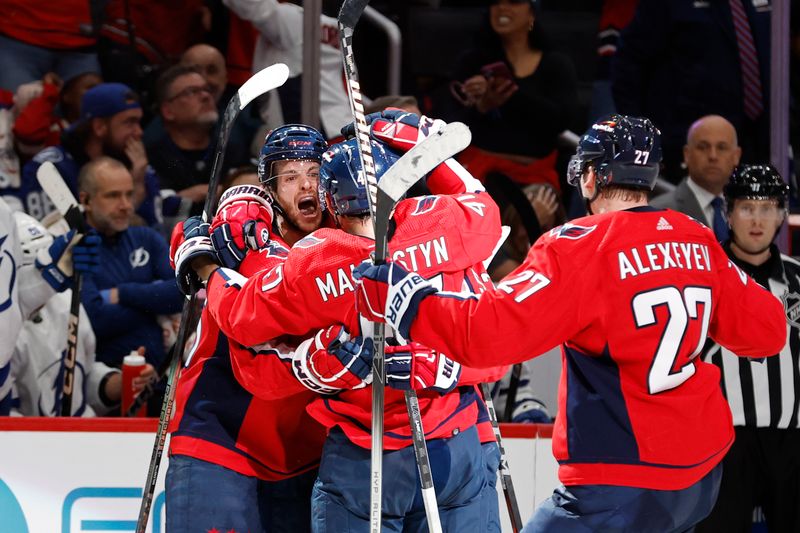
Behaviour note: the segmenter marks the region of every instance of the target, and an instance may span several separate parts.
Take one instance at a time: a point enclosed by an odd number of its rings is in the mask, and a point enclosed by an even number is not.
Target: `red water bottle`
[[[146,367],[146,362],[145,357],[141,355],[136,351],[132,351],[131,353],[123,358],[122,373],[122,389],[121,412],[124,417],[138,394],[134,391],[133,384],[133,379],[142,374]],[[146,405],[144,405],[132,416],[141,417],[146,416]]]

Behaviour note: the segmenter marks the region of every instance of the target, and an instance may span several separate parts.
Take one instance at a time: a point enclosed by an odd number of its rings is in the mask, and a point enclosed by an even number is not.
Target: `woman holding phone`
[[[481,181],[494,172],[504,174],[519,184],[547,183],[560,190],[559,179],[555,170],[557,137],[569,125],[577,108],[577,83],[574,68],[569,58],[548,48],[536,19],[537,2],[533,0],[490,0],[488,25],[474,47],[458,60],[451,92],[455,106],[451,113],[444,112],[448,119],[466,121],[473,133],[473,145],[458,159]]]

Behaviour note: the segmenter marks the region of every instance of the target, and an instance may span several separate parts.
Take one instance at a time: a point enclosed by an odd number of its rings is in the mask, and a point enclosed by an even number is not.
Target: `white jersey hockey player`
[[[25,416],[54,416],[60,412],[60,393],[63,380],[62,363],[64,351],[67,347],[67,325],[71,300],[71,289],[67,290],[51,298],[25,321],[16,343],[11,365],[11,374],[19,406],[15,410]],[[104,414],[119,403],[121,391],[121,372],[95,360],[95,337],[87,315],[81,305],[75,371],[75,386],[73,390],[72,416],[91,416]],[[24,213],[16,212],[14,216],[22,254],[21,261],[23,266],[33,265],[40,250],[49,248],[53,241],[52,235],[35,219]]]
[[[16,341],[24,320],[36,309],[44,303],[57,292],[45,279],[34,264],[22,266],[22,253],[12,212],[4,200],[0,199],[0,415],[7,415],[10,409],[11,395],[10,363]]]

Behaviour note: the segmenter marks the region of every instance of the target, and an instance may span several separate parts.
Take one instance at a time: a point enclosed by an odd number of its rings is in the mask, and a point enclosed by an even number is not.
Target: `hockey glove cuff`
[[[371,383],[371,368],[374,351],[371,338],[357,337],[352,339],[342,325],[334,325],[318,332],[313,338],[303,342],[294,353],[292,364],[293,372],[299,381],[312,391],[325,394],[334,394],[344,389],[360,389]]]
[[[356,305],[359,313],[367,319],[374,322],[386,322],[394,328],[402,343],[410,340],[410,330],[422,298],[437,291],[430,283],[415,272],[409,273],[396,263],[375,265],[367,261],[358,266],[354,271],[354,278],[357,282]]]
[[[274,215],[268,195],[261,187],[253,185],[243,185],[229,188],[222,197],[217,213],[212,221],[210,230],[212,242],[223,265],[228,268],[237,269],[249,250],[257,251],[266,247],[269,240],[271,226]]]
[[[200,217],[194,216],[177,225],[173,231],[170,249],[170,259],[176,274],[178,286],[182,293],[188,296],[196,292],[202,287],[202,283],[190,264],[199,257],[207,257],[213,262],[219,262],[209,235],[209,224],[202,221]]]
[[[432,390],[444,394],[449,392],[457,386],[461,371],[461,365],[442,354],[415,342],[402,346],[386,346],[385,364],[387,383],[392,388],[403,390]]]

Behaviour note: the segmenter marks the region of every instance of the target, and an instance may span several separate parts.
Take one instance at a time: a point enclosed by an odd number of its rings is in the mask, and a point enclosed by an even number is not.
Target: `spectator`
[[[12,376],[18,396],[18,413],[27,416],[58,416],[60,412],[61,386],[63,379],[61,368],[63,354],[67,346],[68,317],[71,300],[71,289],[52,297],[25,322],[16,343],[12,364]],[[95,336],[85,310],[81,307],[75,371],[75,379],[71,407],[73,416],[89,416],[102,415],[118,405],[121,397],[121,373],[95,360]],[[34,264],[38,251],[49,247],[53,241],[52,235],[35,219],[18,211],[14,216],[17,222],[17,230],[23,254],[22,260],[23,266]],[[150,365],[145,371],[145,375],[136,379],[135,387],[141,389],[155,370]]]
[[[611,91],[610,70],[611,61],[617,50],[621,30],[629,24],[634,14],[638,0],[603,0],[598,32],[597,67],[592,89],[591,107],[589,111],[589,121],[592,122],[605,115],[616,112],[616,108]]]
[[[51,3],[33,2],[26,0],[3,0],[0,5],[3,15],[0,19],[0,88],[14,91],[21,84],[42,79],[46,73],[53,72],[65,80],[84,72],[101,72],[94,47],[97,41],[94,32],[96,23],[90,11],[90,3],[83,0],[65,0]]]
[[[105,20],[100,32],[99,45],[99,59],[105,78],[110,81],[120,82],[133,87],[148,103],[151,99],[148,93],[152,88],[158,68],[175,63],[187,48],[200,41],[211,28],[211,13],[208,6],[215,3],[202,0],[181,0],[169,2],[155,2],[151,0],[100,1],[105,5]]]
[[[182,55],[180,61],[183,64],[193,66],[198,69],[205,79],[210,89],[215,103],[219,103],[228,85],[227,71],[224,58],[220,51],[212,46],[205,44],[197,44],[187,49]]]
[[[197,68],[181,64],[168,68],[159,78],[156,89],[157,104],[164,128],[163,135],[147,144],[147,154],[160,178],[161,188],[175,191],[179,196],[192,202],[192,212],[199,215],[208,192],[208,186],[215,150],[212,142],[219,117],[209,84]],[[232,153],[236,148],[229,142],[223,166],[223,172],[247,162],[246,156],[241,155],[237,157]]]
[[[254,72],[278,62],[286,63],[290,70],[290,77],[286,84],[270,94],[269,106],[266,113],[269,124],[301,123],[300,96],[301,92],[303,34],[303,8],[292,3],[275,0],[223,0],[224,4],[242,19],[251,22],[260,32],[253,58],[253,68]],[[323,13],[320,19],[321,28],[320,59],[320,119],[323,131],[329,140],[338,137],[341,128],[353,120],[344,81],[341,52],[339,48],[339,40],[337,20]],[[274,105],[278,100],[281,105]]]
[[[721,242],[727,239],[727,225],[724,216],[722,192],[733,170],[739,162],[741,153],[737,140],[737,133],[730,122],[718,115],[709,115],[701,118],[690,126],[683,152],[688,174],[675,190],[655,198],[650,202],[653,207],[674,209],[690,216],[712,228]]]
[[[733,415],[735,439],[723,462],[723,474],[717,503],[709,517],[697,526],[697,532],[753,532],[753,508],[759,504],[765,513],[767,529],[774,532],[800,531],[800,426],[798,420],[798,399],[800,395],[797,384],[800,323],[795,310],[800,299],[800,263],[781,253],[773,241],[785,218],[788,187],[775,169],[768,165],[746,166],[736,169],[725,189],[731,238],[724,246],[727,255],[739,268],[785,302],[787,341],[779,354],[766,360],[739,358],[731,351],[715,343],[704,351],[703,360],[719,366],[721,373],[721,384]]]
[[[60,144],[62,134],[71,125],[80,119],[80,101],[85,91],[103,82],[101,76],[93,72],[86,72],[73,77],[62,84],[61,80],[53,73],[47,73],[41,82],[35,82],[35,96],[22,107],[18,100],[16,104],[18,109],[13,131],[16,145],[22,154],[31,157],[46,147]]]
[[[497,282],[513,271],[522,263],[530,248],[532,239],[528,233],[518,212],[513,204],[508,204],[503,211],[501,217],[501,223],[511,229],[509,236],[503,243],[494,258],[488,269],[493,280]],[[563,206],[554,190],[549,185],[541,184],[533,184],[523,188],[523,193],[534,209],[539,228],[539,234],[546,232],[556,226],[563,224],[566,220]]]
[[[365,106],[365,113],[368,114],[381,111],[388,108],[400,109],[418,115],[422,115],[416,97],[403,95],[386,95],[377,98]]]
[[[693,122],[705,115],[718,114],[730,121],[738,133],[744,161],[763,161],[769,159],[769,84],[770,0],[754,2],[746,0],[719,0],[698,2],[693,0],[640,0],[633,21],[622,32],[620,43],[612,65],[612,91],[618,111],[625,114],[650,117],[663,134],[664,175],[675,184],[681,180],[680,163],[684,134]]]
[[[78,191],[78,175],[82,166],[88,162],[102,156],[112,157],[126,164],[134,179],[136,214],[142,222],[152,226],[159,226],[161,213],[157,211],[158,178],[148,164],[148,159],[141,141],[142,131],[140,125],[142,111],[137,95],[126,86],[118,83],[101,83],[85,92],[81,100],[81,119],[65,132],[60,145],[45,148],[23,167],[21,184],[19,188],[9,189],[5,193],[16,197],[28,214],[40,220],[54,209],[48,197],[41,189],[36,178],[36,173],[40,165],[47,160],[53,163],[74,193]],[[165,201],[165,209],[171,208],[171,203]]]
[[[180,63],[195,66],[200,70],[210,87],[219,112],[222,116],[230,100],[236,93],[240,84],[231,85],[224,57],[221,52],[212,46],[205,44],[198,44],[187,49],[181,57]],[[263,138],[255,139],[257,133],[263,124],[257,112],[257,104],[248,107],[240,113],[233,125],[230,134],[229,145],[231,149],[230,156],[239,161],[250,156],[248,148],[253,141],[263,142]],[[260,145],[252,152],[255,156],[260,150]]]
[[[86,164],[81,170],[79,181],[80,199],[85,211],[88,224],[98,232],[102,239],[101,250],[101,271],[85,279],[81,298],[97,336],[97,359],[110,366],[120,367],[123,356],[144,345],[147,362],[157,368],[165,353],[162,328],[156,316],[180,312],[183,300],[178,290],[168,259],[168,248],[165,239],[151,228],[129,226],[133,211],[133,180],[129,171],[122,163],[109,157],[99,157]]]
[[[476,178],[483,180],[492,172],[503,173],[519,184],[547,183],[560,191],[559,178],[555,169],[558,135],[568,127],[577,107],[577,87],[576,74],[569,58],[550,49],[544,39],[541,26],[537,19],[537,3],[533,1],[492,0],[489,11],[489,22],[475,47],[460,59],[455,70],[454,111],[450,117],[465,121],[473,131],[473,145],[462,153],[459,159]]]
[[[0,88],[0,196],[3,196],[4,189],[20,187],[20,164],[18,155],[14,145],[12,132],[14,117],[14,96],[12,92]],[[21,206],[16,198],[5,197],[12,210],[21,210]]]

